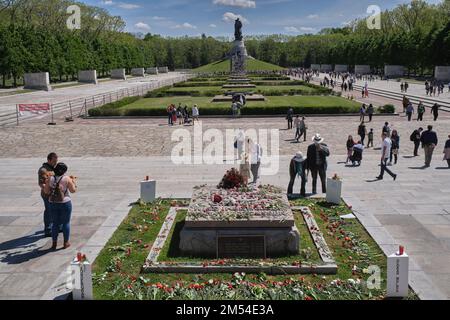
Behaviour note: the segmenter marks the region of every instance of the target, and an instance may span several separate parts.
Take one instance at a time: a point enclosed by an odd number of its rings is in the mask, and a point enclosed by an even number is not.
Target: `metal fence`
[[[163,87],[170,86],[176,83],[186,81],[196,75],[190,74],[184,74],[174,78],[156,81],[143,84],[139,84],[133,87],[116,90],[99,94],[61,102],[51,104],[51,113],[49,116],[54,117],[54,115],[65,116],[66,119],[72,119],[75,117],[87,117],[89,109],[100,107],[107,104],[115,102],[127,97],[145,96],[149,92]],[[0,126],[10,125],[14,124],[19,125],[21,122],[34,119],[43,119],[42,115],[19,116],[17,112],[2,114],[0,116]],[[44,118],[48,120],[48,117]]]

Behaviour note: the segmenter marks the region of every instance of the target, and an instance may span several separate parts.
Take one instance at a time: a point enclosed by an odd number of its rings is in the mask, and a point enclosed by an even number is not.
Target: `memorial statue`
[[[242,29],[243,25],[239,18],[237,18],[237,20],[235,22],[235,40],[238,41],[242,41],[243,37],[242,33]]]

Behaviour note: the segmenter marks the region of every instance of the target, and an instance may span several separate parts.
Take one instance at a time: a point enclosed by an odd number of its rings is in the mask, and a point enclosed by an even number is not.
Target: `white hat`
[[[299,151],[300,152],[297,152],[294,158],[295,161],[300,162],[302,162],[307,159],[303,156],[303,153]]]
[[[316,143],[321,143],[325,140],[321,137],[321,135],[317,133],[312,139],[313,142]]]

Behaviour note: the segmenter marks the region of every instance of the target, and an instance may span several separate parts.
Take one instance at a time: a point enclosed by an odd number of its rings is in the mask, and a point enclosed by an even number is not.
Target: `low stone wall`
[[[436,66],[435,69],[435,79],[439,81],[450,81],[450,66]]]
[[[24,76],[24,89],[43,90],[48,91],[52,90],[51,86],[50,85],[50,79],[49,74],[48,72],[45,72],[41,73],[26,73]]]
[[[320,68],[320,71],[323,72],[329,72],[333,71],[333,69],[332,65],[326,64],[322,64]]]
[[[371,70],[370,65],[355,65],[355,69],[354,73],[356,74],[363,75],[370,74],[371,72]]]
[[[152,68],[147,68],[146,73],[152,75],[158,75],[159,71],[158,73],[158,68],[154,67]]]
[[[144,77],[145,75],[145,69],[143,68],[133,68],[131,71],[131,75],[133,76],[140,77]]]
[[[79,71],[78,76],[78,82],[83,83],[85,83],[98,84],[97,75],[97,71],[95,70],[87,70],[83,71]]]
[[[158,72],[161,73],[169,73],[169,68],[167,67],[158,67]]]
[[[348,72],[348,65],[335,65],[334,71],[337,72]]]
[[[112,70],[111,71],[111,79],[117,79],[126,80],[126,73],[125,69],[114,69]]]
[[[404,66],[396,65],[385,65],[384,74],[387,77],[399,77],[404,76],[405,72],[405,68]]]

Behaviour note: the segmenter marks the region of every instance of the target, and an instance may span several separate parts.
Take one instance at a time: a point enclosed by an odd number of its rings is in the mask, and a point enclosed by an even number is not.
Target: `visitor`
[[[436,103],[435,103],[432,108],[431,111],[432,115],[433,113],[434,121],[437,121],[439,114],[439,108],[440,108],[438,104]]]
[[[192,109],[192,112],[193,124],[195,124],[195,121],[199,122],[199,115],[200,115],[198,106],[196,105],[198,104],[195,104]]]
[[[360,166],[362,161],[363,156],[364,146],[361,141],[359,141],[354,145],[353,149],[353,153],[350,158],[351,161],[353,166],[357,166],[356,165]]]
[[[392,144],[391,140],[385,131],[382,134],[382,145],[381,149],[382,153],[381,160],[381,168],[380,175],[376,178],[379,180],[383,180],[384,176],[384,173],[387,172],[394,180],[395,181],[397,177],[397,175],[387,168],[387,162],[389,158],[391,150]]]
[[[404,83],[402,82],[400,86],[401,87],[401,91],[403,94],[404,90]]]
[[[294,122],[294,127],[295,125],[296,131],[295,138],[296,142],[299,142],[300,136],[301,138],[301,134],[302,120],[301,120],[299,115],[297,115]]]
[[[414,113],[414,108],[411,102],[409,102],[406,109],[406,114],[409,122],[411,121],[413,113]]]
[[[40,167],[38,171],[38,183],[41,189],[41,197],[44,203],[44,212],[43,216],[44,224],[44,237],[51,237],[52,227],[52,219],[50,209],[49,194],[44,191],[46,183],[47,178],[54,175],[54,169],[57,164],[58,160],[58,156],[54,153],[50,153],[47,157],[47,162]]]
[[[181,103],[180,103],[177,109],[177,112],[176,112],[178,120],[179,120],[179,125],[182,125],[184,121],[183,112],[182,108]]]
[[[294,112],[292,108],[289,108],[287,114],[286,119],[288,123],[288,130],[292,129],[293,127],[293,118]]]
[[[367,148],[374,147],[374,130],[375,129],[371,128],[369,133],[368,134],[368,143]]]
[[[392,132],[391,139],[391,150],[390,154],[389,165],[392,165],[392,161],[394,158],[394,164],[397,164],[398,160],[399,149],[400,145],[400,137],[398,134],[397,130],[393,130]]]
[[[323,143],[324,139],[319,135],[321,134],[317,134],[312,138],[313,143],[308,147],[307,156],[307,164],[312,176],[313,181],[312,182],[312,193],[317,195],[317,183],[318,175],[320,176],[322,187],[322,192],[326,194],[326,179],[327,163],[327,159],[330,155],[329,149],[327,145]]]
[[[388,122],[385,122],[385,123],[382,129],[382,133],[386,133],[388,137],[390,137],[391,131],[391,129]]]
[[[72,211],[72,203],[70,193],[74,193],[77,191],[76,178],[67,176],[66,174],[68,169],[64,163],[60,163],[56,165],[54,172],[55,175],[48,178],[45,184],[45,192],[49,194],[50,210],[51,211],[53,224],[52,229],[52,238],[53,242],[52,246],[52,250],[56,250],[59,230],[59,226],[62,225],[64,243],[63,248],[66,249],[70,247],[70,223]]]
[[[417,121],[423,121],[423,116],[425,112],[425,107],[421,100],[418,105],[417,112],[418,116]]]
[[[260,144],[258,143],[253,143],[250,138],[249,140],[248,138],[248,142],[251,149],[251,171],[253,178],[253,184],[256,184],[259,177],[259,171],[261,163],[261,159],[263,154],[263,150]]]
[[[346,165],[349,162],[351,157],[353,153],[353,148],[355,144],[355,143],[352,136],[350,135],[349,134],[348,139],[346,143],[347,153]]]
[[[366,110],[366,106],[367,105],[363,104],[360,109],[360,122],[363,122],[365,120]]]
[[[172,104],[167,107],[168,123],[169,126],[173,126],[173,118],[172,116],[173,106]]]
[[[403,109],[404,114],[405,113],[408,105],[410,101],[404,94],[402,102]]]
[[[244,131],[240,128],[239,129],[235,139],[235,148],[237,149],[238,155],[238,160],[241,160],[244,149],[245,137]]]
[[[444,152],[443,151],[444,155],[444,160],[446,160],[449,168],[450,168],[450,135],[449,135],[445,145]]]
[[[232,112],[233,119],[234,118],[236,118],[237,114],[237,106],[236,102],[233,102],[231,106]]]
[[[410,137],[410,141],[414,143],[414,154],[413,152],[414,157],[417,157],[418,155],[418,151],[420,146],[421,138],[421,133],[423,132],[423,128],[421,127],[418,129],[414,130]]]
[[[423,132],[421,135],[421,139],[422,147],[424,148],[425,156],[425,167],[430,167],[434,150],[436,147],[438,143],[438,138],[436,132],[433,131],[433,126],[429,125],[428,130]]]
[[[367,113],[369,118],[369,122],[372,122],[372,120],[374,112],[374,108],[373,104],[372,105],[371,103],[367,109]]]
[[[302,152],[297,152],[294,158],[290,162],[289,172],[290,174],[290,180],[287,191],[288,195],[293,195],[293,189],[295,181],[297,177],[301,178],[301,184],[300,195],[305,198],[306,194],[306,186],[308,173],[307,172],[307,159],[303,156]]]
[[[409,83],[405,81],[404,85],[404,89],[405,93],[407,93],[409,88]]]
[[[361,138],[362,144],[364,144],[365,138],[367,134],[367,129],[365,125],[364,121],[362,121],[358,128],[358,134]]]

